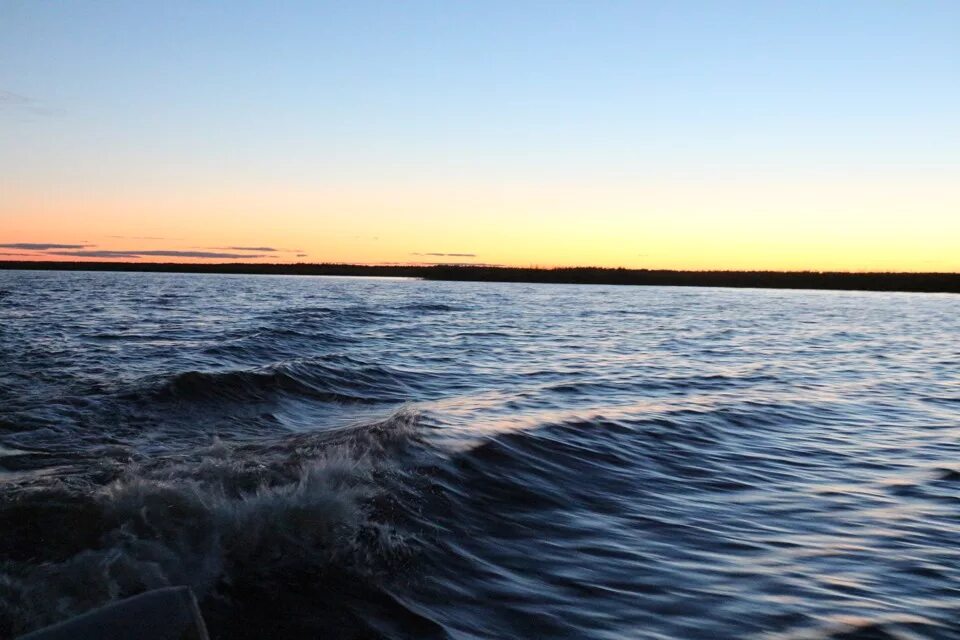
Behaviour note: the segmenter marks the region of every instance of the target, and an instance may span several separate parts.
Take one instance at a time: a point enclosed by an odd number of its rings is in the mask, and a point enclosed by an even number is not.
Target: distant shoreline
[[[278,264],[229,263],[207,264],[169,263],[15,261],[0,261],[0,270],[34,270],[236,274],[393,277],[406,277],[443,281],[548,283],[555,284],[589,284],[747,288],[845,290],[901,292],[960,293],[960,273],[882,273],[743,271],[687,271],[583,267],[547,269],[457,265],[409,266],[386,266],[318,263]]]

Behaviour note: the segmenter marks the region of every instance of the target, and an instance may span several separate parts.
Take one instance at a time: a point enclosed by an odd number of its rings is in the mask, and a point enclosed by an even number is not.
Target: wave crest
[[[218,442],[199,452],[130,466],[118,479],[85,492],[56,484],[26,490],[2,502],[0,517],[12,540],[0,563],[0,632],[4,635],[21,633],[147,589],[184,584],[192,587],[204,605],[214,608],[212,625],[217,626],[215,602],[258,598],[294,584],[308,585],[332,577],[376,590],[387,571],[412,553],[411,539],[397,528],[380,506],[403,476],[397,457],[415,435],[416,415],[405,410],[380,423],[330,433],[305,435],[258,445],[234,445]],[[30,561],[34,557],[51,557],[42,540],[53,530],[60,546],[54,559],[39,565]],[[332,598],[329,583],[321,591]]]
[[[209,372],[201,371],[190,371],[178,373],[154,385],[147,394],[151,401],[264,401],[277,394],[288,393],[328,402],[351,402],[366,403],[403,401],[410,393],[403,373],[384,366],[366,364],[344,356],[292,360],[260,368]]]

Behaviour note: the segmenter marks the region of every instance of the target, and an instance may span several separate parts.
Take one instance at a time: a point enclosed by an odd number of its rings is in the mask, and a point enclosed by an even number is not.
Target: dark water
[[[171,583],[192,585],[215,638],[248,638],[960,638],[960,298],[946,295],[476,284],[322,278],[3,272],[0,281],[0,636],[14,635],[118,598]]]

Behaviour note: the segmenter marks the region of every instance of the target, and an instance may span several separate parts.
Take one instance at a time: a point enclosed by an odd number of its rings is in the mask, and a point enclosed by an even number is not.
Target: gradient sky
[[[960,271],[960,3],[955,0],[637,1],[181,2],[0,0],[0,259],[98,257],[119,259],[395,262],[469,262],[523,265],[592,265],[663,268],[739,268]]]

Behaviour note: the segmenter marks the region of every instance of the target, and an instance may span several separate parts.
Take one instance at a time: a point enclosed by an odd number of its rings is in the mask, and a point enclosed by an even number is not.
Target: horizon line
[[[758,268],[748,269],[708,268],[702,269],[686,268],[640,267],[581,265],[569,266],[557,265],[553,266],[537,265],[518,266],[494,263],[432,262],[339,262],[335,261],[317,262],[256,262],[236,260],[192,262],[112,260],[40,260],[30,259],[18,260],[0,259],[0,269],[10,265],[79,266],[164,267],[204,268],[227,267],[276,268],[310,267],[381,268],[432,268],[443,267],[461,269],[481,269],[549,272],[554,271],[597,271],[702,274],[773,274],[824,275],[938,275],[960,276],[960,271],[839,270],[810,268],[783,270]]]

